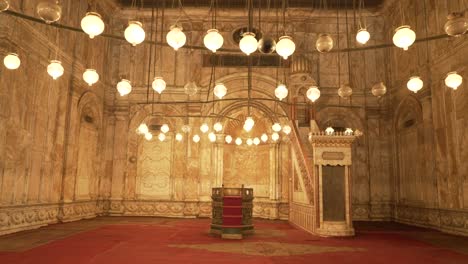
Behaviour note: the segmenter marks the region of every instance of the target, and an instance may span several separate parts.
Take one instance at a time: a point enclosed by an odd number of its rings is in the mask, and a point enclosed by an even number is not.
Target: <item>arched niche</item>
[[[99,103],[99,99],[93,92],[87,91],[80,98],[77,106],[78,120],[79,124],[77,129],[78,133],[75,137],[77,149],[75,187],[75,197],[79,200],[83,200],[92,199],[97,197],[99,184],[98,179],[98,175],[101,162],[101,153],[102,149],[100,148],[102,140],[102,103]]]
[[[145,105],[139,107],[131,117],[128,128],[127,145],[127,177],[125,189],[125,197],[131,199],[144,199],[168,200],[172,199],[173,193],[173,165],[174,141],[174,133],[178,127],[182,126],[184,121],[180,118],[174,116],[181,116],[181,110],[175,106],[167,105]],[[147,124],[153,136],[152,140],[146,140],[144,136],[137,133],[137,127],[143,123]],[[158,139],[161,124],[166,124],[171,128],[169,132],[165,134],[165,138],[162,142]]]
[[[396,147],[395,158],[398,163],[397,173],[398,187],[398,200],[403,203],[416,204],[421,202],[423,198],[421,189],[423,176],[423,161],[424,149],[423,134],[419,131],[422,124],[422,106],[415,96],[407,96],[398,106],[395,112],[394,126]]]

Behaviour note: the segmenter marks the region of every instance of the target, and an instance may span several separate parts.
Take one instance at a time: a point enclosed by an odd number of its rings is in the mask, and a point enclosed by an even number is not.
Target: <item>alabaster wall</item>
[[[393,189],[395,207],[395,219],[400,222],[434,228],[447,232],[468,235],[468,181],[467,174],[468,168],[466,164],[468,143],[466,129],[468,118],[468,94],[466,82],[467,74],[466,70],[468,47],[466,35],[459,38],[444,38],[427,42],[421,42],[414,45],[406,52],[396,48],[388,49],[387,54],[389,63],[391,106],[392,121],[391,125],[392,137]],[[458,4],[468,6],[468,1],[404,1],[401,8],[405,11],[405,22],[416,30],[418,38],[426,36],[426,23],[429,36],[444,34],[443,28],[448,12],[458,10]],[[388,8],[386,15],[386,31],[390,32],[401,22],[400,1],[394,1]],[[447,73],[456,70],[464,77],[464,83],[455,91],[445,86],[444,80]],[[424,82],[424,88],[416,94],[406,90],[406,82],[411,75],[420,75]],[[426,5],[427,18],[424,11]]]
[[[106,167],[104,146],[107,121],[104,104],[105,90],[109,83],[107,61],[109,43],[106,39],[98,38],[90,41],[86,35],[65,30],[59,30],[58,36],[56,28],[15,18],[2,12],[0,16],[0,49],[2,54],[13,51],[19,54],[21,65],[19,69],[12,71],[2,66],[0,72],[0,234],[15,232],[61,221],[69,221],[96,216],[104,211],[104,204],[100,202],[102,185],[101,179]],[[77,26],[87,7],[85,1],[71,1],[64,6],[62,23]],[[48,75],[46,69],[50,59],[55,58],[55,53],[65,69],[64,75],[55,81]],[[36,1],[10,1],[12,10],[34,16]],[[86,67],[93,67],[100,73],[101,81],[90,88],[81,78]]]

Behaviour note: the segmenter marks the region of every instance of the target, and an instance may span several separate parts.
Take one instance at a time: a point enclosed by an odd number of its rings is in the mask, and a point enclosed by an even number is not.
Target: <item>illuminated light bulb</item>
[[[247,117],[246,119],[243,127],[245,131],[249,132],[253,128],[255,123],[252,117]]]
[[[181,140],[182,142],[183,136],[183,135],[179,133],[177,133],[175,137],[176,140],[180,142]]]
[[[285,98],[286,98],[288,94],[288,90],[286,86],[283,84],[279,84],[275,90],[275,95],[280,101]]]
[[[306,94],[307,98],[313,102],[314,102],[319,99],[321,94],[320,91],[317,86],[312,86],[307,90]]]
[[[163,134],[164,132],[164,134],[168,132],[170,129],[168,125],[167,124],[163,124],[160,129]]]
[[[122,79],[117,85],[117,91],[119,92],[120,96],[124,96],[129,94],[131,92],[132,88],[130,81],[125,79]]]
[[[343,133],[346,135],[353,135],[353,130],[350,128],[346,128],[345,132]]]
[[[64,69],[61,63],[61,61],[55,60],[51,60],[49,66],[48,64],[47,70],[48,74],[55,80],[62,76],[64,72]]]
[[[412,76],[407,83],[407,88],[411,91],[415,93],[416,93],[423,88],[423,82],[419,76]]]
[[[210,141],[211,142],[215,142],[216,140],[216,135],[212,132],[211,131],[208,135],[208,137]]]
[[[253,144],[253,140],[250,138],[249,137],[246,141],[247,145],[250,146]]]
[[[408,25],[404,25],[397,28],[393,37],[393,42],[397,47],[401,48],[406,51],[415,41],[416,39],[416,34]]]
[[[259,145],[260,143],[260,139],[257,137],[256,136],[253,140],[253,142],[255,145]]]
[[[4,64],[7,69],[14,70],[18,69],[20,67],[21,61],[17,53],[9,53],[5,56],[4,60]]]
[[[166,135],[164,133],[160,133],[158,136],[158,139],[162,142],[166,139]]]
[[[146,134],[150,131],[149,130],[148,126],[144,123],[143,123],[139,125],[137,129],[137,134]]]
[[[150,141],[153,137],[153,135],[149,132],[147,132],[147,134],[146,132],[144,136],[147,141]]]
[[[155,77],[152,83],[152,86],[153,90],[160,94],[166,89],[166,83],[163,79],[162,77]]]
[[[170,30],[166,36],[166,40],[169,46],[170,46],[176,51],[180,48],[185,45],[186,41],[186,36],[183,31],[183,28],[177,25],[170,26]]]
[[[268,138],[268,135],[265,133],[261,135],[261,141],[263,142],[267,142]]]
[[[217,98],[221,99],[227,94],[227,90],[226,86],[222,83],[218,83],[214,88],[214,90],[213,90],[216,97],[219,97]]]
[[[292,130],[290,126],[289,125],[285,125],[285,127],[284,125],[282,131],[287,135],[289,135],[290,134]]]
[[[228,135],[225,137],[225,141],[228,145],[229,144],[231,143],[233,139],[232,136]]]
[[[448,73],[445,79],[445,85],[455,90],[462,84],[463,80],[462,76],[461,76],[456,72],[452,72]]]
[[[124,36],[127,41],[134,46],[135,46],[141,43],[145,40],[145,32],[143,28],[142,23],[138,21],[130,21],[127,27],[124,32]]]
[[[276,142],[279,138],[279,134],[277,132],[273,132],[271,136],[272,140]]]
[[[334,133],[334,129],[330,126],[328,127],[327,127],[325,131],[326,135],[333,135]]]
[[[209,29],[207,32],[207,33],[204,38],[204,44],[206,48],[210,50],[214,53],[219,49],[222,47],[224,40],[222,36],[217,29]]]
[[[213,127],[213,129],[217,132],[218,132],[222,131],[223,127],[221,123],[220,122],[216,122]]]
[[[294,53],[296,46],[291,37],[289,36],[283,36],[281,37],[280,37],[278,42],[276,45],[276,52],[286,60],[286,59]]]
[[[99,74],[95,71],[97,70],[91,69],[86,69],[86,70],[83,74],[83,78],[86,83],[90,86],[91,86],[99,81]]]
[[[237,137],[235,141],[236,145],[238,145],[238,146],[242,144],[242,139],[238,137],[238,139]]]
[[[370,33],[365,28],[361,28],[356,35],[356,39],[359,43],[364,45],[365,44],[369,41],[370,37]]]
[[[192,139],[195,143],[198,143],[200,140],[200,136],[197,134],[193,136]]]
[[[281,131],[281,127],[282,128],[280,124],[279,123],[275,123],[272,125],[272,129],[274,132],[278,132]]]
[[[92,39],[96,36],[100,35],[104,30],[105,29],[105,25],[102,19],[101,15],[95,12],[87,12],[85,16],[81,21],[81,27],[86,34],[88,34],[91,39]]]
[[[258,44],[258,43],[255,37],[255,34],[251,32],[246,32],[245,34],[244,32],[242,39],[241,39],[239,44],[241,51],[245,53],[247,55],[249,55],[257,50]]]
[[[203,134],[204,133],[208,132],[209,128],[209,126],[205,123],[204,123],[200,126],[200,130]]]

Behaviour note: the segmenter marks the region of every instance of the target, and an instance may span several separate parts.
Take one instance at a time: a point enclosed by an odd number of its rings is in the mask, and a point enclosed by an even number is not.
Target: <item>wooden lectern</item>
[[[225,188],[224,185],[220,188],[212,188],[212,222],[210,232],[213,234],[221,235],[222,238],[229,239],[242,239],[244,234],[253,234],[252,214],[253,202],[253,189],[241,187],[242,188]]]

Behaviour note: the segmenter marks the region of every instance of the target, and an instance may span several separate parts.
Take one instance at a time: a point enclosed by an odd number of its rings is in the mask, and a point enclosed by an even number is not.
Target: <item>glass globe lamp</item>
[[[200,126],[200,130],[203,134],[204,133],[208,132],[209,128],[209,126],[205,123],[204,123]]]
[[[148,126],[144,123],[143,123],[139,125],[137,129],[137,134],[146,134],[150,131],[149,130]]]
[[[238,137],[237,139],[236,137],[235,144],[239,146],[240,145],[242,144],[242,139]]]
[[[252,117],[247,117],[245,121],[244,126],[243,125],[244,130],[248,132],[251,131],[254,126],[254,122],[255,123]]]
[[[5,11],[9,9],[9,2],[6,0],[0,0],[0,12],[1,12]]]
[[[268,36],[263,36],[258,42],[258,46],[257,48],[261,53],[265,54],[269,54],[273,53],[276,49],[276,42],[272,37]]]
[[[289,36],[283,36],[281,37],[280,37],[278,42],[276,46],[276,52],[286,60],[286,59],[294,53],[296,46],[291,37]]]
[[[364,28],[362,28],[357,32],[356,37],[357,42],[363,45],[367,43],[369,41],[370,37],[370,33]]]
[[[141,43],[145,40],[145,32],[143,28],[142,23],[138,21],[130,21],[127,27],[124,32],[124,36],[127,41],[133,46],[135,46]]]
[[[91,86],[99,81],[99,74],[95,71],[97,70],[91,69],[86,69],[86,70],[83,74],[83,78],[86,83],[90,86]]]
[[[282,128],[280,124],[279,123],[275,123],[272,125],[272,129],[274,132],[278,132],[281,131],[281,127]]]
[[[379,98],[387,93],[387,89],[383,82],[376,83],[378,84],[373,85],[371,91],[373,95]]]
[[[232,136],[228,135],[225,137],[225,141],[228,145],[229,144],[231,143],[233,139],[232,140]]]
[[[183,28],[177,25],[170,26],[170,30],[166,36],[166,40],[169,46],[170,46],[176,51],[180,48],[185,45],[186,41],[186,36],[183,31]]]
[[[161,132],[165,134],[165,133],[169,132],[170,129],[168,125],[167,124],[163,124],[160,129]]]
[[[267,142],[268,138],[268,135],[265,133],[261,135],[261,141],[263,142]]]
[[[292,129],[289,125],[284,125],[282,130],[284,134],[285,133],[287,135],[289,135],[291,133]]]
[[[331,50],[332,50],[334,43],[332,37],[328,34],[320,34],[316,42],[316,48],[319,52],[323,53],[328,52]]]
[[[145,139],[148,141],[150,141],[153,137],[153,135],[149,132],[148,132],[144,134]]]
[[[216,135],[212,132],[211,131],[208,135],[208,137],[210,141],[211,142],[215,142],[216,140]]]
[[[192,137],[193,142],[198,143],[200,140],[200,136],[197,134]]]
[[[342,84],[338,90],[338,94],[341,98],[345,99],[350,97],[351,96],[353,92],[351,87],[347,84]]]
[[[191,127],[189,125],[185,124],[182,126],[182,132],[188,134],[186,133],[190,133],[191,129]]]
[[[207,32],[207,33],[204,38],[204,44],[206,48],[210,50],[214,53],[219,49],[222,47],[224,40],[222,36],[217,29],[209,29]]]
[[[288,90],[286,86],[283,84],[279,84],[275,90],[275,95],[280,101],[285,98],[286,98],[288,94]]]
[[[166,135],[163,133],[159,133],[158,137],[159,141],[163,142],[166,138]]]
[[[221,132],[223,128],[222,124],[220,122],[216,122],[213,126],[213,129],[217,132]]]
[[[256,136],[253,140],[254,145],[259,145],[260,143],[260,139],[257,137]]]
[[[101,15],[95,12],[87,12],[85,16],[81,21],[81,27],[86,34],[88,34],[91,39],[92,39],[96,36],[102,34],[105,28],[105,25],[102,19]]]
[[[250,55],[251,53],[255,52],[258,46],[258,43],[255,37],[255,34],[251,32],[246,32],[245,34],[244,32],[242,39],[241,39],[239,44],[241,51],[245,53],[246,55]]]
[[[129,80],[123,79],[117,84],[117,91],[119,92],[120,96],[124,96],[129,94],[130,93],[132,89],[131,82]]]
[[[64,69],[61,63],[61,61],[55,60],[51,60],[49,66],[48,64],[47,70],[48,74],[55,80],[62,76],[64,72]]]
[[[455,90],[462,84],[463,80],[462,76],[461,76],[456,72],[452,72],[448,73],[444,81],[446,86]]]
[[[246,141],[246,143],[249,147],[250,146],[253,144],[253,140],[250,138],[249,137]]]
[[[175,137],[176,141],[180,141],[178,142],[182,141],[183,137],[184,136],[180,133],[177,133]]]
[[[307,90],[306,94],[307,98],[313,102],[320,98],[320,91],[317,86],[312,86]]]
[[[4,64],[7,69],[11,70],[15,70],[19,68],[21,63],[21,61],[17,53],[8,53],[4,58]]]
[[[452,36],[458,37],[463,35],[464,34],[468,31],[468,19],[464,17],[464,13],[459,12],[455,12],[450,14],[447,16],[448,21],[444,24],[444,29],[447,35]]]
[[[155,77],[152,83],[152,86],[153,90],[159,94],[161,94],[166,88],[166,83],[163,79],[162,77]]]
[[[42,1],[37,5],[36,9],[38,16],[48,24],[50,24],[59,20],[60,20],[62,13],[62,9],[58,2],[54,1]]]
[[[275,133],[272,133],[271,138],[275,143],[279,138],[279,134],[277,132],[273,132]]]
[[[227,90],[226,86],[222,83],[218,83],[214,88],[214,95],[220,99],[221,99],[227,94]]]
[[[415,93],[416,93],[423,88],[423,82],[419,76],[412,76],[407,83],[407,88],[411,91]]]
[[[393,42],[397,47],[401,48],[406,51],[415,41],[416,39],[416,33],[407,25],[406,25],[398,27],[395,31],[395,33],[393,36]]]
[[[198,92],[199,88],[195,82],[191,81],[192,82],[188,82],[184,87],[184,91],[187,95],[192,96],[196,94]]]

